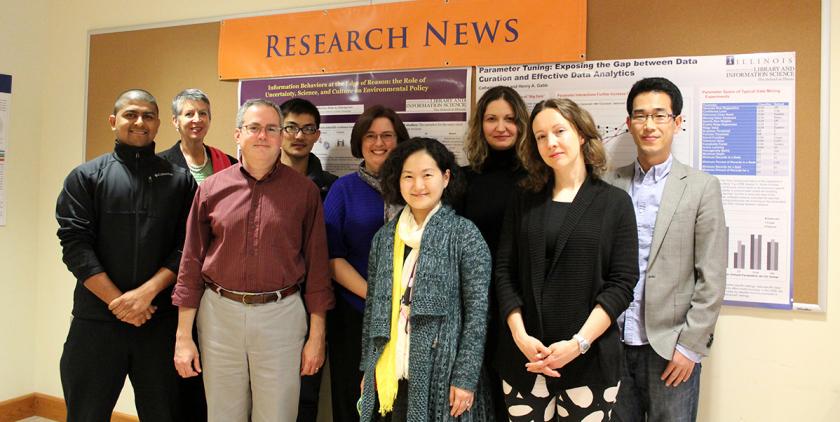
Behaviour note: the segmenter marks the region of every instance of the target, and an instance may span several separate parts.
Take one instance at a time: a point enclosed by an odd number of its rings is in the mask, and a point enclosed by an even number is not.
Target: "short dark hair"
[[[638,95],[649,92],[662,92],[669,96],[671,100],[671,112],[676,116],[681,115],[683,104],[683,99],[679,88],[672,82],[666,78],[658,77],[652,77],[639,80],[633,85],[628,95],[626,105],[628,116],[633,114],[633,101]]]
[[[318,109],[311,101],[301,98],[293,98],[284,102],[280,105],[281,117],[284,121],[288,114],[298,114],[311,115],[314,119],[316,128],[320,128],[321,117]]]
[[[397,139],[397,143],[399,144],[409,139],[409,134],[404,124],[396,112],[389,108],[381,105],[374,105],[363,112],[358,118],[352,129],[350,138],[351,152],[355,158],[363,158],[361,145],[363,137],[367,132],[375,119],[385,117],[391,121],[394,128]]]
[[[125,107],[126,103],[130,101],[142,101],[150,103],[154,106],[156,113],[160,114],[157,102],[154,96],[146,90],[134,88],[125,91],[120,94],[115,101],[114,106],[113,114],[117,115],[122,108]]]
[[[390,152],[380,171],[382,195],[386,203],[402,205],[406,204],[400,190],[400,178],[404,164],[408,157],[419,151],[425,151],[434,159],[440,171],[444,173],[449,169],[450,177],[449,182],[442,195],[442,202],[450,206],[457,200],[464,190],[465,182],[460,173],[460,168],[453,153],[437,140],[430,138],[416,137],[400,144]]]

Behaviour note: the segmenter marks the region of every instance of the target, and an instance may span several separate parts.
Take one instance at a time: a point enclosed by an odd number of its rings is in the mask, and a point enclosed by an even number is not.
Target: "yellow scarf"
[[[380,404],[380,414],[384,416],[391,411],[398,392],[398,383],[400,378],[407,378],[408,374],[407,359],[407,345],[410,340],[404,336],[409,336],[403,325],[404,338],[400,338],[400,322],[401,300],[405,293],[413,274],[408,273],[404,281],[403,274],[407,271],[411,272],[419,259],[420,246],[425,226],[430,219],[441,207],[439,202],[427,215],[423,222],[417,224],[408,205],[404,208],[398,218],[394,236],[393,270],[392,289],[392,299],[389,340],[376,364],[375,373],[378,397]],[[406,243],[412,250],[408,257],[404,255]]]
[[[400,301],[404,293],[402,286],[402,276],[404,249],[405,245],[400,236],[397,228],[394,237],[392,296],[390,335],[389,340],[377,362],[375,372],[377,391],[380,404],[379,413],[383,416],[392,411],[398,390],[398,380],[396,374],[396,347],[398,332],[400,305]]]

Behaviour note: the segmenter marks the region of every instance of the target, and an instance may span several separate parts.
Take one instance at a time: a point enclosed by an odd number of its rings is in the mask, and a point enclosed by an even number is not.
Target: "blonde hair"
[[[601,138],[593,119],[588,111],[582,108],[572,100],[562,98],[542,101],[536,105],[530,116],[527,140],[518,145],[517,152],[520,161],[527,172],[527,176],[520,182],[521,186],[529,191],[536,192],[542,191],[553,179],[553,173],[543,160],[538,151],[536,138],[533,132],[533,121],[538,114],[547,109],[553,109],[560,113],[574,128],[580,137],[585,140],[581,148],[588,175],[599,177],[607,170],[607,157]]]

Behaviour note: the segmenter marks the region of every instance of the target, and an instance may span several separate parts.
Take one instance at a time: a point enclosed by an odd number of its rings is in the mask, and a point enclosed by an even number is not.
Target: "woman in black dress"
[[[457,208],[460,214],[475,223],[488,245],[494,262],[502,220],[509,200],[517,182],[523,178],[525,173],[516,154],[516,149],[525,139],[527,134],[528,114],[525,103],[515,90],[506,86],[496,86],[485,92],[478,101],[470,122],[464,149],[470,165],[463,168],[467,184],[466,192]],[[507,414],[500,386],[500,379],[491,364],[496,347],[499,327],[494,289],[491,285],[489,300],[490,304],[485,359],[488,378],[497,420],[507,420]]]
[[[510,420],[561,420],[592,421],[608,420],[617,395],[622,355],[616,319],[629,305],[638,276],[638,244],[634,208],[627,193],[602,181],[599,177],[606,167],[606,155],[590,114],[569,99],[545,100],[536,105],[531,115],[528,139],[517,150],[528,175],[523,182],[524,191],[515,193],[505,217],[499,243],[495,282],[501,317],[506,323],[501,335],[495,361],[502,379],[503,391]]]

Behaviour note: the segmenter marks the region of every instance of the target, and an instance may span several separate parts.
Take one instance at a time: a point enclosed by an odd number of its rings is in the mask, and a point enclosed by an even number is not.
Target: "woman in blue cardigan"
[[[395,215],[399,208],[383,200],[379,177],[383,164],[391,151],[400,143],[410,139],[406,128],[395,111],[380,105],[369,108],[360,116],[352,129],[350,143],[353,156],[362,159],[357,171],[341,177],[332,185],[324,204],[324,215],[327,233],[331,272],[335,281],[336,306],[328,315],[327,339],[330,348],[329,355],[333,422],[354,422],[359,420],[356,404],[360,394],[359,385],[362,375],[359,370],[361,329],[365,297],[367,293],[368,259],[372,239],[377,230]]]
[[[529,174],[523,183],[525,190],[514,195],[505,217],[499,243],[495,282],[501,317],[506,323],[501,334],[495,359],[511,421],[594,421],[609,420],[618,389],[622,351],[615,319],[629,306],[638,277],[638,243],[634,208],[627,193],[600,180],[599,176],[606,168],[606,157],[596,127],[589,113],[570,100],[558,99],[539,102],[531,114],[528,140],[521,145],[517,153]]]
[[[488,287],[490,279],[490,253],[479,231],[472,222],[455,214],[450,205],[463,184],[453,154],[435,139],[414,138],[393,150],[382,170],[383,195],[386,201],[406,204],[398,217],[381,228],[374,237],[369,264],[367,297],[363,327],[361,368],[364,372],[360,410],[361,420],[410,421],[494,421],[486,390],[480,379],[486,331]]]

